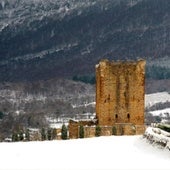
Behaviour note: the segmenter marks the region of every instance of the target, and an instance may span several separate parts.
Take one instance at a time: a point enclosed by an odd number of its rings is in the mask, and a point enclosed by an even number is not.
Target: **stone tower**
[[[128,61],[124,62],[113,62],[115,61],[110,62],[107,60],[101,60],[97,66],[96,64],[96,114],[99,126],[112,126],[116,124],[123,123],[131,123],[135,125],[144,125],[144,95],[145,73],[145,66],[146,62],[144,60],[140,60],[135,62]]]

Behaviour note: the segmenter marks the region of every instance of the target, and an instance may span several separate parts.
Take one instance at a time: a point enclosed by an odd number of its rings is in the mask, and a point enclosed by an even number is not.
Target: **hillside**
[[[81,82],[77,82],[69,80],[61,79],[51,79],[51,80],[28,82],[12,83],[8,82],[4,83],[0,83],[0,112],[7,114],[17,115],[32,114],[42,113],[48,115],[58,116],[65,115],[73,117],[77,114],[88,113],[88,112],[92,113],[96,112],[94,106],[90,105],[85,105],[89,103],[95,102],[95,85],[87,84]],[[165,103],[169,101],[169,96],[168,92],[154,93],[159,91],[159,88],[163,90],[170,87],[169,85],[170,81],[167,80],[165,83],[158,81],[153,81],[159,87],[154,88],[153,84],[149,82],[146,82],[146,94],[145,107],[151,107],[158,103]],[[156,108],[157,110],[160,108]],[[164,109],[165,107],[161,108]]]
[[[95,112],[95,108],[93,103],[95,99],[94,91],[95,92],[94,86],[86,84],[79,82],[75,82],[70,80],[58,79],[52,79],[54,80],[42,81],[37,81],[32,83],[28,82],[12,83],[1,83],[0,86],[0,141],[7,137],[11,136],[13,132],[26,127],[35,128],[49,127],[50,122],[59,118],[62,122],[66,119],[75,117],[79,115],[87,113],[91,113],[91,114]]]
[[[101,58],[118,59],[131,59],[144,58],[149,61],[157,59],[157,64],[162,65],[163,59],[166,58],[166,63],[170,63],[169,58],[170,52],[169,48],[170,42],[170,1],[168,0],[105,0],[88,0],[86,1],[80,0],[5,0],[0,0],[0,77],[0,81],[32,81],[52,79],[58,77],[71,78],[76,75],[94,75],[94,66]]]
[[[1,164],[0,169],[3,170],[33,170],[37,169],[46,170],[52,170],[56,169],[65,170],[87,170],[91,169],[100,170],[125,170],[129,169],[134,170],[169,170],[170,152],[166,149],[160,148],[155,145],[151,145],[146,139],[141,136],[110,136],[108,137],[101,137],[81,139],[69,140],[65,141],[61,140],[55,141],[33,142],[27,142],[5,143],[0,143],[0,148],[1,152],[0,156]]]
[[[95,87],[91,85],[64,79],[54,79],[46,81],[37,81],[32,83],[28,82],[18,83],[0,83],[0,111],[7,113],[12,113],[10,114],[18,115],[26,113],[41,113],[61,115],[63,114],[68,115],[75,114],[80,111],[73,109],[73,105],[81,105],[87,103],[94,102],[95,94],[94,96],[95,91]]]
[[[55,120],[59,117],[74,117],[81,114],[92,114],[96,111],[94,106],[95,98],[95,76],[95,65],[101,58],[105,58],[117,60],[128,60],[142,58],[147,59],[146,76],[146,93],[152,93],[165,91],[170,92],[170,59],[169,55],[170,35],[170,9],[170,0],[164,0],[85,0],[0,0],[0,139],[7,137],[14,131],[24,127],[29,127],[40,128],[49,126],[48,120]],[[161,109],[165,109],[169,104],[158,104]],[[157,110],[157,105],[153,105],[154,108],[149,108],[147,112]],[[94,85],[88,84],[84,83],[91,83]]]

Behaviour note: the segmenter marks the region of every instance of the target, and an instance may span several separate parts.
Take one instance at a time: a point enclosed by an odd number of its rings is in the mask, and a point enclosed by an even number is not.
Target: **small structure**
[[[144,88],[145,82],[145,66],[146,62],[143,60],[135,61],[117,62],[113,61],[109,62],[108,60],[101,60],[97,66],[96,64],[96,117],[95,121],[90,121],[94,123],[80,121],[78,122],[70,120],[69,127],[70,138],[78,138],[78,129],[80,125],[86,126],[85,130],[86,137],[91,137],[91,132],[89,136],[86,131],[94,131],[94,126],[101,126],[101,135],[105,136],[106,135],[110,135],[114,134],[121,135],[128,135],[143,134],[145,129],[144,122],[144,102],[145,86]]]

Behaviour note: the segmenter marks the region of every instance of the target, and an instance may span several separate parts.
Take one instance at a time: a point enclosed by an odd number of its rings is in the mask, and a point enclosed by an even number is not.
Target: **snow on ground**
[[[159,128],[148,127],[145,132],[145,134],[148,138],[149,140],[156,143],[160,143],[164,144],[166,148],[170,149],[170,133],[162,130]]]
[[[162,102],[163,103],[169,101],[170,101],[170,94],[167,92],[158,92],[160,93],[146,94],[145,97],[145,107],[149,107],[157,103],[161,103]]]
[[[166,108],[161,110],[152,111],[148,112],[150,113],[154,116],[160,116],[166,118],[170,116],[170,108]]]
[[[170,152],[166,149],[160,149],[149,144],[147,140],[141,136],[110,136],[108,137],[101,137],[81,139],[68,140],[64,141],[62,140],[55,141],[33,142],[27,142],[5,143],[0,143],[0,159],[1,161],[0,166],[0,170],[66,170],[146,170],[169,170],[170,168],[169,164],[170,160]]]

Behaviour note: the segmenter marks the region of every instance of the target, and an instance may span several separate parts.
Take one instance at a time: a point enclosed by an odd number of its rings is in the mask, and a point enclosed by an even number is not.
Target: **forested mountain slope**
[[[101,58],[118,59],[131,59],[144,58],[148,60],[158,59],[160,61],[165,56],[169,58],[170,50],[170,0],[86,0],[88,1],[79,0],[0,0],[0,81],[25,81],[44,80],[58,77],[71,78],[76,75],[81,75],[94,74],[94,66]]]

